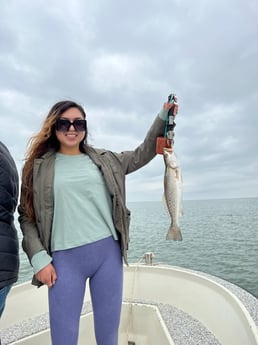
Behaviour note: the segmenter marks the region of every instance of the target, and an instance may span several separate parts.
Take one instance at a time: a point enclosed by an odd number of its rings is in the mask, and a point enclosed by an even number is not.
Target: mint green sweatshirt
[[[112,220],[112,203],[103,178],[98,168],[86,154],[72,155],[66,155],[57,153],[55,164],[54,193],[54,213],[51,242],[51,249],[52,251],[69,249],[97,241],[105,238],[111,236],[116,240],[118,239]],[[34,274],[51,262],[51,257],[44,251],[33,255],[32,262]]]

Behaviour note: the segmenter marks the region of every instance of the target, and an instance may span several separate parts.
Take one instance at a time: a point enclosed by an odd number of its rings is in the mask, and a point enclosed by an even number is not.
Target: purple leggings
[[[88,277],[91,295],[94,319],[94,323],[96,340],[98,345],[118,345],[118,331],[120,318],[122,298],[123,272],[123,267],[120,246],[111,236],[102,240],[75,248],[61,251],[57,251],[53,253],[53,264],[57,273],[57,279],[55,285],[49,289],[49,304],[50,322],[52,345],[76,345],[78,341],[78,334],[80,317],[85,291],[86,281]]]

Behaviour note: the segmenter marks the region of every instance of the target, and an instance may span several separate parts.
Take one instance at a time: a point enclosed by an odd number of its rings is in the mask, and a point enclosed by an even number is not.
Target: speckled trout
[[[171,219],[171,223],[166,237],[167,240],[174,240],[181,241],[182,237],[179,225],[179,218],[182,213],[182,181],[181,170],[177,159],[175,154],[172,149],[168,148],[164,148],[164,152],[163,155],[165,164],[164,185],[164,199],[165,205],[167,209]]]

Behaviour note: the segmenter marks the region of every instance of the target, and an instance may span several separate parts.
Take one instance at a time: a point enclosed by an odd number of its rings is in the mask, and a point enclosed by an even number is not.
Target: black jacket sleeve
[[[17,169],[14,161],[10,153],[4,144],[0,141],[0,289],[17,281],[18,277],[19,263],[19,249],[17,231],[14,222],[14,213],[17,206],[19,190],[19,179]]]

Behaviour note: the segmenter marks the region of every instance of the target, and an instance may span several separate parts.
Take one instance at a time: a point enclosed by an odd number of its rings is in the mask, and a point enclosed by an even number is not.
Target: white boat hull
[[[173,333],[174,316],[165,322],[160,308],[172,308],[186,314],[197,323],[199,322],[214,338],[219,343],[223,345],[258,345],[258,336],[257,325],[244,304],[234,293],[211,277],[197,272],[176,267],[165,266],[132,265],[124,269],[124,291],[122,313],[120,327],[119,344],[134,345],[176,345],[179,336],[184,334],[183,329],[177,329],[177,334]],[[3,344],[44,345],[51,344],[48,325],[48,318],[47,287],[37,289],[28,283],[13,287],[8,297],[6,309],[1,320],[2,338]],[[85,300],[86,310],[81,320],[79,345],[95,345],[91,307],[89,295],[86,291]],[[246,293],[249,299],[255,298]],[[29,335],[29,330],[36,335]],[[41,326],[36,328],[40,320]]]

